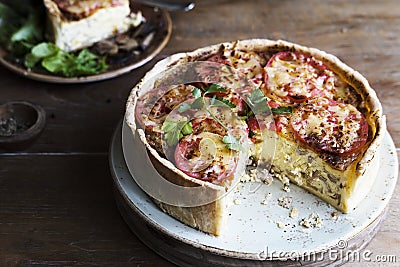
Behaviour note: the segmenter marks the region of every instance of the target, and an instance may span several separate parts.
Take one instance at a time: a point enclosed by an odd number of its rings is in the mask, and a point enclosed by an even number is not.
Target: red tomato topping
[[[225,144],[222,144],[222,136],[211,134],[218,137],[219,141],[217,140],[215,146],[220,148],[214,149],[214,153],[206,153],[202,152],[206,146],[213,146],[209,143],[214,141],[203,135],[190,134],[182,138],[176,147],[174,157],[177,168],[184,172],[189,176],[205,181],[212,182],[218,182],[233,176],[238,162],[238,153],[225,148]],[[221,146],[223,150],[228,151],[228,153],[221,153]],[[203,147],[201,146],[204,140]]]
[[[358,153],[366,142],[368,137],[368,124],[363,114],[357,110],[354,106],[336,101],[323,98],[317,98],[310,101],[306,101],[298,107],[294,109],[291,119],[291,125],[297,138],[316,150],[337,154],[345,155]]]
[[[177,167],[189,176],[206,181],[220,181],[230,177],[234,174],[238,160],[238,153],[226,148],[226,144],[222,143],[222,139],[227,133],[226,131],[218,122],[211,118],[196,118],[191,121],[193,130],[192,134],[183,137],[176,147],[174,156]]]
[[[279,98],[288,103],[299,103],[314,97],[325,97],[332,98],[333,96],[332,90],[333,90],[338,78],[325,64],[313,57],[304,54],[292,52],[280,52],[273,55],[265,68],[265,83],[267,86],[267,90],[274,96]]]

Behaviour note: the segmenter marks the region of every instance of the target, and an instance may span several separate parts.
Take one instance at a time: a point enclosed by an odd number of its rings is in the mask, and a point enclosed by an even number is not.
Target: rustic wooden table
[[[173,33],[168,45],[157,58],[141,68],[114,79],[87,84],[73,85],[50,84],[26,79],[0,67],[0,102],[15,100],[27,100],[43,106],[47,113],[47,125],[39,139],[26,150],[17,152],[4,151],[0,152],[0,266],[168,266],[172,265],[140,242],[124,222],[115,205],[108,162],[108,151],[112,133],[124,114],[125,101],[132,87],[156,61],[170,54],[224,41],[257,37],[286,40],[319,48],[336,55],[349,65],[358,70],[369,80],[382,102],[388,123],[388,129],[400,155],[400,59],[400,4],[395,0],[320,1],[316,0],[296,1],[292,0],[234,1],[218,0],[197,1],[195,10],[186,13],[180,12],[171,13],[173,24]],[[400,187],[398,184],[390,203],[387,217],[376,237],[367,247],[374,255],[394,255],[398,263],[385,263],[389,266],[398,266],[400,259],[400,230],[398,219],[400,212]],[[353,262],[347,266],[377,266],[383,263]]]

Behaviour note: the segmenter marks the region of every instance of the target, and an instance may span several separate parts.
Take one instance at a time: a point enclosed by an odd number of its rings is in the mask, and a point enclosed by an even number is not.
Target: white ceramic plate
[[[44,71],[32,71],[27,69],[23,66],[12,61],[6,50],[0,46],[0,64],[1,64],[10,70],[18,74],[31,79],[47,82],[68,84],[94,82],[113,78],[126,73],[145,64],[156,56],[166,45],[169,40],[172,30],[172,21],[167,11],[155,8],[145,5],[133,2],[131,7],[134,12],[141,11],[146,20],[146,27],[152,30],[148,32],[154,31],[154,37],[146,49],[138,55],[127,55],[122,58],[123,59],[107,62],[109,66],[105,72],[93,75],[80,77],[73,77],[69,78],[61,76],[54,75]]]
[[[394,190],[398,175],[398,162],[393,141],[387,132],[379,151],[380,161],[379,175],[372,190],[364,201],[351,214],[343,214],[313,195],[294,185],[290,185],[290,192],[282,191],[282,185],[278,180],[269,186],[250,183],[242,184],[242,188],[234,193],[234,198],[239,200],[241,204],[232,206],[227,224],[228,230],[218,237],[212,236],[187,226],[162,212],[138,186],[134,181],[135,169],[131,174],[125,164],[123,155],[119,155],[122,146],[124,151],[135,149],[132,142],[133,138],[131,131],[124,122],[122,128],[123,135],[122,144],[120,135],[114,138],[111,148],[110,161],[116,186],[122,196],[138,213],[142,218],[137,219],[143,220],[162,233],[174,239],[199,249],[226,257],[249,260],[281,259],[324,251],[334,247],[344,249],[348,241],[382,218],[386,207]],[[299,224],[300,220],[314,213],[319,215],[323,222],[322,228],[305,228]],[[278,205],[278,198],[288,196],[292,198],[292,206],[298,210],[299,214],[296,218],[289,217],[290,210]],[[337,212],[339,216],[333,217],[332,212]],[[371,236],[365,243],[372,238],[373,233],[367,233]],[[260,203],[265,200],[266,206]],[[128,166],[130,159],[126,158]],[[140,165],[145,162],[135,162]]]

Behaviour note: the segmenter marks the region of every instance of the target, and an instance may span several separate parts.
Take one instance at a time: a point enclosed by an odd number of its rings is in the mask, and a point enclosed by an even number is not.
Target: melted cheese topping
[[[208,132],[202,132],[198,134],[185,136],[180,142],[198,144],[197,150],[192,150],[185,156],[180,159],[183,161],[178,164],[185,171],[192,173],[200,173],[201,177],[206,178],[211,180],[220,177],[229,178],[224,175],[228,173],[233,174],[238,161],[238,152],[227,148],[225,143],[222,142],[222,136],[220,135]]]
[[[268,88],[273,95],[290,102],[292,100],[287,97],[299,98],[300,100],[307,99],[317,96],[323,96],[333,100],[334,96],[334,90],[338,90],[343,91],[342,87],[346,87],[345,83],[341,82],[340,78],[325,66],[322,62],[317,60],[312,57],[308,57],[301,54],[290,53],[290,59],[286,58],[281,58],[281,54],[278,54],[271,58],[271,60],[265,68],[268,80]],[[286,53],[283,57],[287,57]]]
[[[216,134],[207,132],[203,132],[198,135],[199,138],[201,138],[199,149],[202,156],[208,158],[212,158],[214,162],[218,162],[220,164],[213,164],[213,165],[210,171],[217,173],[221,173],[225,168],[225,170],[232,167],[232,164],[236,164],[235,163],[234,157],[237,157],[237,152],[231,150],[226,148],[226,144],[222,142],[222,137]]]
[[[303,139],[307,140],[311,136],[317,137],[319,142],[328,144],[333,149],[339,151],[337,152],[344,151],[349,148],[360,139],[359,131],[361,127],[360,122],[362,119],[362,115],[356,108],[351,105],[337,102],[333,106],[326,98],[321,98],[314,100],[298,109],[297,109],[293,119],[294,123],[292,123],[293,127]]]
[[[264,71],[263,67],[266,63],[266,60],[255,52],[245,52],[236,50],[232,51],[226,50],[224,52],[224,56],[228,62],[232,67],[236,69],[243,74],[258,87],[260,86],[263,81],[263,75]]]

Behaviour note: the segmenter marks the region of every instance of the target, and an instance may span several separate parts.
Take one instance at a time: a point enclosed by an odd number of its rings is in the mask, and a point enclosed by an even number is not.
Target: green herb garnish
[[[200,97],[201,97],[202,93],[201,92],[202,90],[196,87],[195,87],[192,92],[192,94],[196,100],[197,99]]]
[[[222,142],[225,143],[227,148],[232,150],[239,151],[243,151],[244,149],[240,142],[240,140],[231,135],[227,126],[222,123],[211,111],[205,103],[204,98],[206,94],[221,92],[227,92],[227,89],[217,84],[213,84],[206,89],[193,88],[195,89],[192,92],[195,99],[192,104],[184,103],[178,107],[178,111],[181,113],[186,111],[190,109],[205,109],[215,121],[217,121],[229,134],[223,137]],[[166,137],[167,143],[176,144],[183,136],[184,134],[181,130],[180,132],[177,123],[172,124],[169,120],[166,126],[163,125],[163,130],[167,132]],[[226,106],[232,108],[237,107],[232,102],[221,97],[214,95],[210,102],[211,106]],[[202,96],[202,90],[205,93]],[[193,131],[190,127],[190,133]]]
[[[226,106],[231,108],[235,108],[237,106],[229,100],[223,98],[218,96],[214,95],[210,102],[211,105],[216,106]],[[217,100],[219,101],[216,101]]]
[[[28,68],[32,68],[41,62],[41,66],[51,73],[61,74],[66,77],[75,77],[95,74],[105,70],[107,67],[104,57],[99,57],[91,52],[87,49],[83,49],[76,55],[64,51],[52,43],[40,43],[32,48],[30,53],[25,56],[25,66]]]
[[[279,115],[280,114],[291,114],[292,112],[292,107],[288,106],[289,107],[282,106],[281,107],[275,108],[271,108],[272,113],[275,114]]]
[[[205,94],[214,93],[223,92],[227,92],[227,89],[218,84],[211,84],[207,89],[205,92]]]
[[[229,133],[227,134],[229,135],[224,136],[222,140],[223,143],[225,143],[227,148],[232,150],[239,151],[243,151],[244,149],[238,138],[236,138]]]
[[[277,115],[284,114],[290,114],[292,113],[292,109],[289,105],[289,107],[281,106],[283,107],[273,108],[269,108],[268,104],[266,100],[267,99],[261,89],[257,89],[253,91],[252,90],[250,97],[247,98],[250,109],[248,112],[247,117],[248,118],[255,114],[257,114],[267,112],[267,113],[272,112],[272,113]]]
[[[165,120],[163,124],[161,129],[164,133],[166,142],[168,146],[173,146],[177,144],[181,138],[185,135],[191,134],[193,132],[192,125],[190,121],[182,121],[174,122],[176,121]]]
[[[252,113],[251,115],[255,113],[256,114],[260,113],[267,112],[270,110],[266,100],[266,97],[261,89],[257,89],[253,91],[252,91],[250,95],[247,100],[251,110],[249,111]]]

